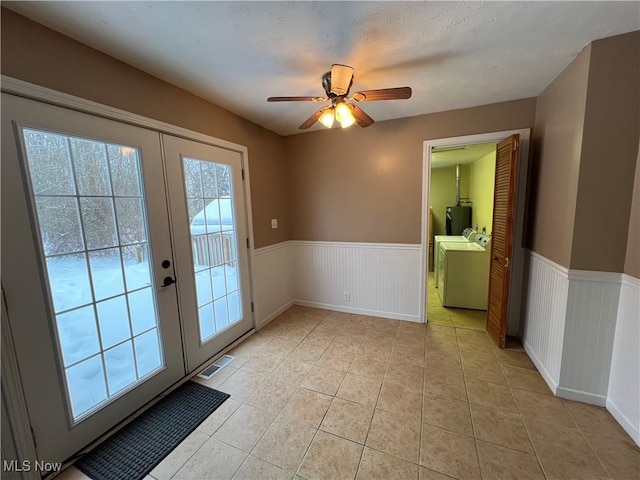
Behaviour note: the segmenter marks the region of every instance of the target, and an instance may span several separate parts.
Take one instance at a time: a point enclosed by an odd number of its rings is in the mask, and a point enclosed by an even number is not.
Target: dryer
[[[472,242],[463,243],[459,242],[441,242],[440,246],[436,276],[439,280],[440,286],[438,292],[443,306],[450,307],[483,310],[487,310],[490,257],[490,237],[479,233]]]
[[[436,272],[435,279],[435,287],[438,288],[439,286],[439,281],[437,273],[437,267],[439,263],[439,258],[440,244],[443,242],[454,243],[466,243],[473,242],[477,233],[474,229],[470,228],[465,228],[462,233],[462,235],[438,235],[434,236],[434,263]]]

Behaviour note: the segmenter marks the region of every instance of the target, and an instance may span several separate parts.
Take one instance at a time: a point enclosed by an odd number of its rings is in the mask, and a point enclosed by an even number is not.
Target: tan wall
[[[376,123],[369,128],[359,128],[323,130],[284,138],[285,142],[293,229],[292,238],[298,240],[353,241],[403,243],[418,244],[421,239],[421,221],[423,144],[425,140],[532,127],[534,121],[536,100],[533,98]]]
[[[559,264],[568,268],[570,264],[581,150],[586,99],[589,62],[591,49],[587,46],[576,58],[542,93],[537,99],[537,106],[533,136],[533,152],[531,160],[530,187],[530,195],[528,205],[528,235],[527,246],[541,255]]]
[[[21,16],[2,7],[1,18],[1,64],[2,74],[60,91],[209,135],[248,147],[255,246],[260,247],[289,240],[291,226],[287,199],[288,195],[285,170],[284,147],[282,137],[211,103]],[[279,229],[271,230],[270,218],[279,218]]]
[[[455,184],[455,176],[456,168],[455,167],[431,168],[430,195],[430,203],[433,213],[433,230],[432,235],[446,235],[446,207],[455,205],[456,201]],[[461,167],[460,180],[460,194],[461,198],[468,198],[470,195],[469,191],[470,177],[470,167],[467,165]]]
[[[620,272],[624,271],[631,204],[640,133],[640,31],[592,42],[588,81],[587,96],[573,241],[570,267],[573,269]]]
[[[640,279],[640,150],[637,157],[633,195],[630,213],[629,227],[625,264],[624,269],[624,273]]]
[[[485,227],[487,234],[491,234],[492,228],[494,191],[495,181],[495,166],[496,152],[494,151],[477,160],[469,165],[470,171],[470,178],[469,195],[472,202],[472,225],[481,233]]]

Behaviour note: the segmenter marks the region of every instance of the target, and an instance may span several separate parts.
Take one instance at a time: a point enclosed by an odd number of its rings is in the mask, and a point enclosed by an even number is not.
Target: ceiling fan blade
[[[310,127],[314,124],[315,124],[323,112],[325,108],[321,108],[312,115],[299,126],[299,129],[306,129]]]
[[[328,100],[328,98],[324,97],[297,96],[286,96],[284,97],[271,97],[267,98],[267,102],[279,102],[300,101],[323,102]]]
[[[411,97],[412,91],[410,87],[400,87],[396,88],[392,88],[369,90],[357,92],[352,95],[352,99],[359,102],[364,101],[392,100],[403,99],[407,99]]]
[[[338,64],[334,64],[331,68],[331,84],[330,91],[337,95],[346,95],[351,85],[353,77],[353,68],[349,66]]]
[[[355,118],[358,125],[362,127],[367,127],[373,124],[374,120],[359,107],[354,104],[349,104],[349,108],[350,108]]]

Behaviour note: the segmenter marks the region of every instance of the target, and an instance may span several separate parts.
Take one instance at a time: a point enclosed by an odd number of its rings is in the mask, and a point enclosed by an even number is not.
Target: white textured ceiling
[[[352,91],[410,85],[414,96],[408,100],[369,102],[359,105],[377,121],[537,96],[590,41],[640,29],[640,2],[220,2],[132,2],[128,1],[30,2],[2,2],[4,6],[208,100],[284,136],[301,132],[296,128],[320,106],[313,103],[266,103],[266,97],[288,95],[323,96],[320,77],[336,62],[356,68]]]

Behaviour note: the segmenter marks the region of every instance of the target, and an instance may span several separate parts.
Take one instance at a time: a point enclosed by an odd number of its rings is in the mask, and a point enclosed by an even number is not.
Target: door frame
[[[423,142],[422,198],[421,219],[421,248],[419,318],[424,323],[428,322],[427,313],[428,263],[429,226],[428,215],[430,204],[431,152],[432,148],[495,142],[497,143],[514,134],[520,134],[520,149],[514,233],[512,271],[511,270],[508,316],[508,335],[520,335],[522,330],[521,319],[521,312],[524,264],[524,247],[523,243],[525,207],[531,128],[520,129],[427,140]]]
[[[4,75],[0,75],[0,92],[7,93],[92,115],[172,135],[237,152],[241,155],[242,167],[244,171],[244,192],[247,228],[249,243],[248,261],[250,282],[249,281],[251,304],[255,303],[254,293],[256,289],[255,280],[252,269],[252,262],[255,248],[253,226],[248,147],[157,120],[129,112]],[[2,380],[2,406],[7,408],[10,414],[10,424],[4,428],[11,428],[15,449],[19,459],[35,459],[35,445],[28,420],[28,414],[17,368],[13,368],[13,362],[3,361],[0,366]],[[13,346],[13,341],[9,328],[3,328],[2,337],[3,347],[7,344]],[[22,472],[23,478],[40,479],[33,468],[30,472]],[[253,329],[256,328],[255,307],[251,313]],[[3,304],[2,322],[4,326],[8,316]],[[3,358],[7,354],[16,354],[9,349],[3,348]],[[136,412],[132,415],[137,415],[141,412]]]

